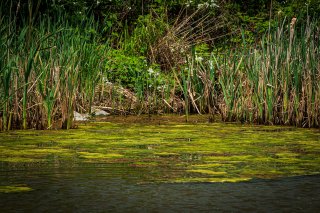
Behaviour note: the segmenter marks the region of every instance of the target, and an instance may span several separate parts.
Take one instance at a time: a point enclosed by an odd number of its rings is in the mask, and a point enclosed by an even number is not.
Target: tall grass
[[[73,119],[73,110],[90,112],[94,96],[94,89],[102,75],[105,62],[104,54],[108,50],[103,46],[98,44],[99,40],[97,36],[97,27],[92,17],[82,23],[81,26],[84,30],[69,23],[63,15],[59,16],[58,20],[53,21],[48,18],[34,22],[31,8],[29,12],[31,18],[26,20],[24,24],[18,24],[15,16],[6,17],[2,13],[0,19],[1,24],[0,45],[0,67],[1,71],[0,76],[1,80],[0,91],[0,110],[2,115],[0,117],[0,128],[4,130],[15,128],[52,128],[54,123],[64,128],[71,128]]]
[[[284,20],[280,23],[278,28],[262,37],[259,45],[255,46],[249,46],[245,44],[240,48],[233,50],[227,50],[223,52],[214,52],[212,58],[195,66],[189,63],[188,69],[192,69],[196,71],[192,78],[193,85],[192,86],[193,93],[189,94],[189,97],[197,100],[193,111],[199,111],[199,108],[205,111],[201,106],[204,99],[210,99],[210,95],[207,88],[214,94],[212,99],[205,105],[209,107],[215,108],[225,121],[232,121],[251,122],[265,124],[277,124],[294,125],[304,127],[318,127],[320,123],[320,49],[319,34],[320,30],[315,21],[300,22],[299,31],[296,30],[296,20],[294,19],[289,22]],[[216,72],[212,70],[212,63],[214,63]],[[193,98],[195,93],[198,98]],[[200,90],[197,88],[200,84]]]

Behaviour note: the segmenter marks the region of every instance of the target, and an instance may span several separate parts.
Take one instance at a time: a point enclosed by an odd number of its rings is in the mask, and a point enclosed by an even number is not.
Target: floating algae
[[[320,174],[320,132],[316,129],[284,128],[276,126],[257,126],[233,124],[193,122],[189,123],[172,122],[162,117],[158,123],[154,118],[151,123],[105,122],[95,122],[79,125],[77,129],[70,130],[32,131],[15,131],[7,133],[0,133],[0,163],[13,166],[23,165],[31,167],[35,165],[44,167],[53,164],[57,167],[66,167],[70,165],[81,165],[82,163],[121,164],[124,170],[131,168],[140,168],[147,173],[142,181],[189,182],[233,182],[249,180],[253,178],[275,178],[301,175]]]
[[[14,193],[25,192],[32,191],[32,189],[30,187],[22,185],[15,185],[13,186],[0,186],[0,193]]]

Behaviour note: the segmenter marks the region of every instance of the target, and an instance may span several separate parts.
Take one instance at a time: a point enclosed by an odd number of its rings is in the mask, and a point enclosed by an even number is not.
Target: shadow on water
[[[209,212],[298,212],[317,212],[320,208],[320,175],[292,177],[268,180],[260,179],[255,179],[246,182],[230,183],[167,183],[141,182],[146,172],[143,168],[128,169],[124,170],[122,165],[110,165],[110,167],[99,166],[63,169],[53,169],[28,171],[18,170],[10,172],[10,177],[3,173],[0,177],[1,183],[13,184],[24,183],[34,190],[22,193],[0,193],[0,200],[1,212],[186,212],[198,212],[202,211]]]

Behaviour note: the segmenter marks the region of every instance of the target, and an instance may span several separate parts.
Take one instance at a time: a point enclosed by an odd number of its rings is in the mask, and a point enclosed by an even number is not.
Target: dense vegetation
[[[144,113],[209,113],[213,115],[220,115],[223,120],[259,123],[264,124],[285,124],[306,127],[320,127],[320,62],[319,17],[320,7],[316,0],[309,0],[307,3],[295,0],[288,1],[278,0],[272,1],[262,0],[220,1],[206,0],[192,1],[130,0],[126,1],[110,0],[71,0],[41,1],[5,0],[0,3],[0,130],[35,128],[39,129],[56,127],[71,128],[75,110],[82,113],[92,113],[92,106],[100,106],[111,107],[118,112],[139,114]]]

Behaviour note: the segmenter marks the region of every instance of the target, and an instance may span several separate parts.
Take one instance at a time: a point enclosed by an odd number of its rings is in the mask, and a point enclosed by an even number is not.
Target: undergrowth
[[[226,24],[220,16],[206,13],[201,8],[191,13],[182,12],[174,19],[168,17],[167,11],[162,11],[161,15],[153,10],[137,19],[134,27],[124,26],[123,34],[104,39],[98,21],[93,16],[81,21],[69,20],[66,15],[60,14],[54,20],[45,15],[41,16],[37,8],[31,7],[28,10],[29,15],[22,18],[15,13],[5,14],[6,8],[1,8],[0,21],[0,130],[33,128],[38,129],[63,128],[73,128],[74,111],[90,114],[93,106],[104,107],[123,114],[160,113],[185,113],[187,117],[191,113],[220,115],[224,121],[236,121],[265,124],[280,124],[307,127],[320,127],[320,49],[318,20],[283,19],[272,22],[272,26],[260,37],[256,43],[250,42],[245,31],[241,34],[242,40],[233,46],[212,45],[214,40],[228,35],[219,33]]]

